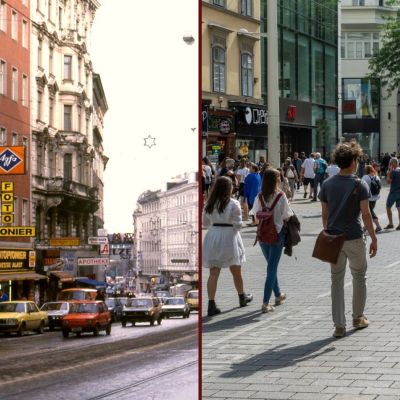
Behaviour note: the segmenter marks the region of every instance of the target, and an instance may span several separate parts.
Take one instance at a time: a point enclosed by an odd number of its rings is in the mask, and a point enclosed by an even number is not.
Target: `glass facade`
[[[337,142],[337,69],[338,47],[338,0],[278,0],[278,22],[279,54],[278,59],[280,97],[299,101],[312,103],[312,136],[313,150],[326,154],[332,150]],[[261,77],[264,102],[267,104],[267,82],[266,78],[267,58],[267,38],[262,38],[261,48],[263,64]],[[262,0],[261,5],[261,32],[267,32],[267,0]]]

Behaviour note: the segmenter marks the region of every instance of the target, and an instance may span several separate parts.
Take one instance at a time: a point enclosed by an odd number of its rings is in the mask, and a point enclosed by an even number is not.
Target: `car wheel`
[[[137,324],[134,322],[132,322],[132,326],[135,326]]]
[[[150,326],[154,326],[155,320],[154,315],[152,318],[151,316],[150,325]]]
[[[43,334],[44,332],[44,323],[45,322],[41,321],[38,330],[37,328],[37,333],[39,334]]]
[[[77,337],[81,337],[81,332],[77,332],[76,335]]]
[[[111,333],[111,323],[109,323],[106,328],[106,335],[110,335]]]
[[[94,336],[98,336],[99,334],[99,327],[96,325],[94,328],[93,332]]]
[[[65,329],[63,329],[62,332],[64,338],[68,338],[69,336],[69,331]]]
[[[168,315],[165,317],[168,319],[171,317]]]
[[[122,324],[122,327],[126,327],[126,321],[123,320],[121,324]]]
[[[162,317],[160,316],[157,321],[158,325],[161,325],[162,321]]]
[[[23,335],[26,328],[25,322],[22,322],[19,329],[18,328],[17,334],[18,336],[22,336]]]
[[[54,331],[55,328],[54,325],[49,325],[49,329],[50,331]]]

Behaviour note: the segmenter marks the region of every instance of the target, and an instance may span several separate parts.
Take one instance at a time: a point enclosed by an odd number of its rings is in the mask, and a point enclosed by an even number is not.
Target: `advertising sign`
[[[0,146],[0,175],[18,175],[25,174],[25,146]]]
[[[78,237],[68,237],[64,238],[51,238],[49,241],[49,245],[52,246],[80,246],[80,238]]]
[[[88,244],[90,245],[94,245],[107,244],[108,242],[108,237],[106,236],[104,237],[88,237]]]
[[[35,235],[35,227],[18,226],[14,226],[6,227],[2,226],[4,227],[0,227],[0,237],[34,237]]]
[[[76,252],[72,251],[61,251],[61,253],[60,258],[63,259],[64,263],[63,271],[68,272],[74,274],[76,273]]]
[[[110,251],[109,244],[107,243],[105,244],[100,244],[99,254],[102,255],[106,255],[108,256]]]
[[[80,266],[89,266],[108,265],[109,263],[109,259],[107,258],[78,258],[78,262],[77,265]]]
[[[3,249],[0,249],[0,272],[21,272],[24,270],[28,270],[30,266],[30,256],[31,250]]]

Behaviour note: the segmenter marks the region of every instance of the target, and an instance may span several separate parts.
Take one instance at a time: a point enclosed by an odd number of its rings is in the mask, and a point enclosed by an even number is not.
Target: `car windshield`
[[[182,298],[170,298],[165,301],[166,306],[167,305],[183,305],[184,303],[184,299]]]
[[[122,305],[127,305],[128,303],[129,298],[125,297],[123,297],[119,298],[119,299]]]
[[[96,291],[88,291],[76,290],[73,290],[69,291],[61,292],[58,296],[57,300],[63,301],[74,300],[95,300],[97,294]]]
[[[152,300],[150,299],[131,299],[131,301],[126,304],[130,307],[152,307]]]
[[[0,313],[6,313],[11,312],[21,313],[25,312],[25,304],[23,303],[0,303]]]
[[[67,310],[67,304],[65,303],[45,303],[41,308],[41,310],[46,311],[54,311]]]
[[[98,311],[98,309],[97,304],[72,304],[71,307],[71,313],[97,313]]]
[[[105,302],[108,307],[115,307],[116,303],[116,300],[114,299],[106,299]]]
[[[188,298],[193,299],[198,299],[198,292],[192,292],[188,294]]]

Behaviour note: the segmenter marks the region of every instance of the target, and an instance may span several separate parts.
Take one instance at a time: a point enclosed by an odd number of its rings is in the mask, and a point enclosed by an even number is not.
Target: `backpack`
[[[281,191],[276,197],[271,207],[267,207],[265,202],[261,193],[258,196],[262,206],[262,210],[256,213],[256,217],[258,221],[256,239],[254,245],[259,241],[261,243],[265,243],[270,244],[275,243],[278,239],[278,233],[275,226],[273,214],[273,210],[283,194]]]
[[[381,188],[381,183],[380,181],[375,178],[377,177],[371,177],[371,181],[370,188],[371,195],[376,196],[374,195],[379,195]]]
[[[315,162],[319,164],[318,165],[315,172],[319,174],[324,174],[327,168],[327,164],[325,160],[321,159]]]

